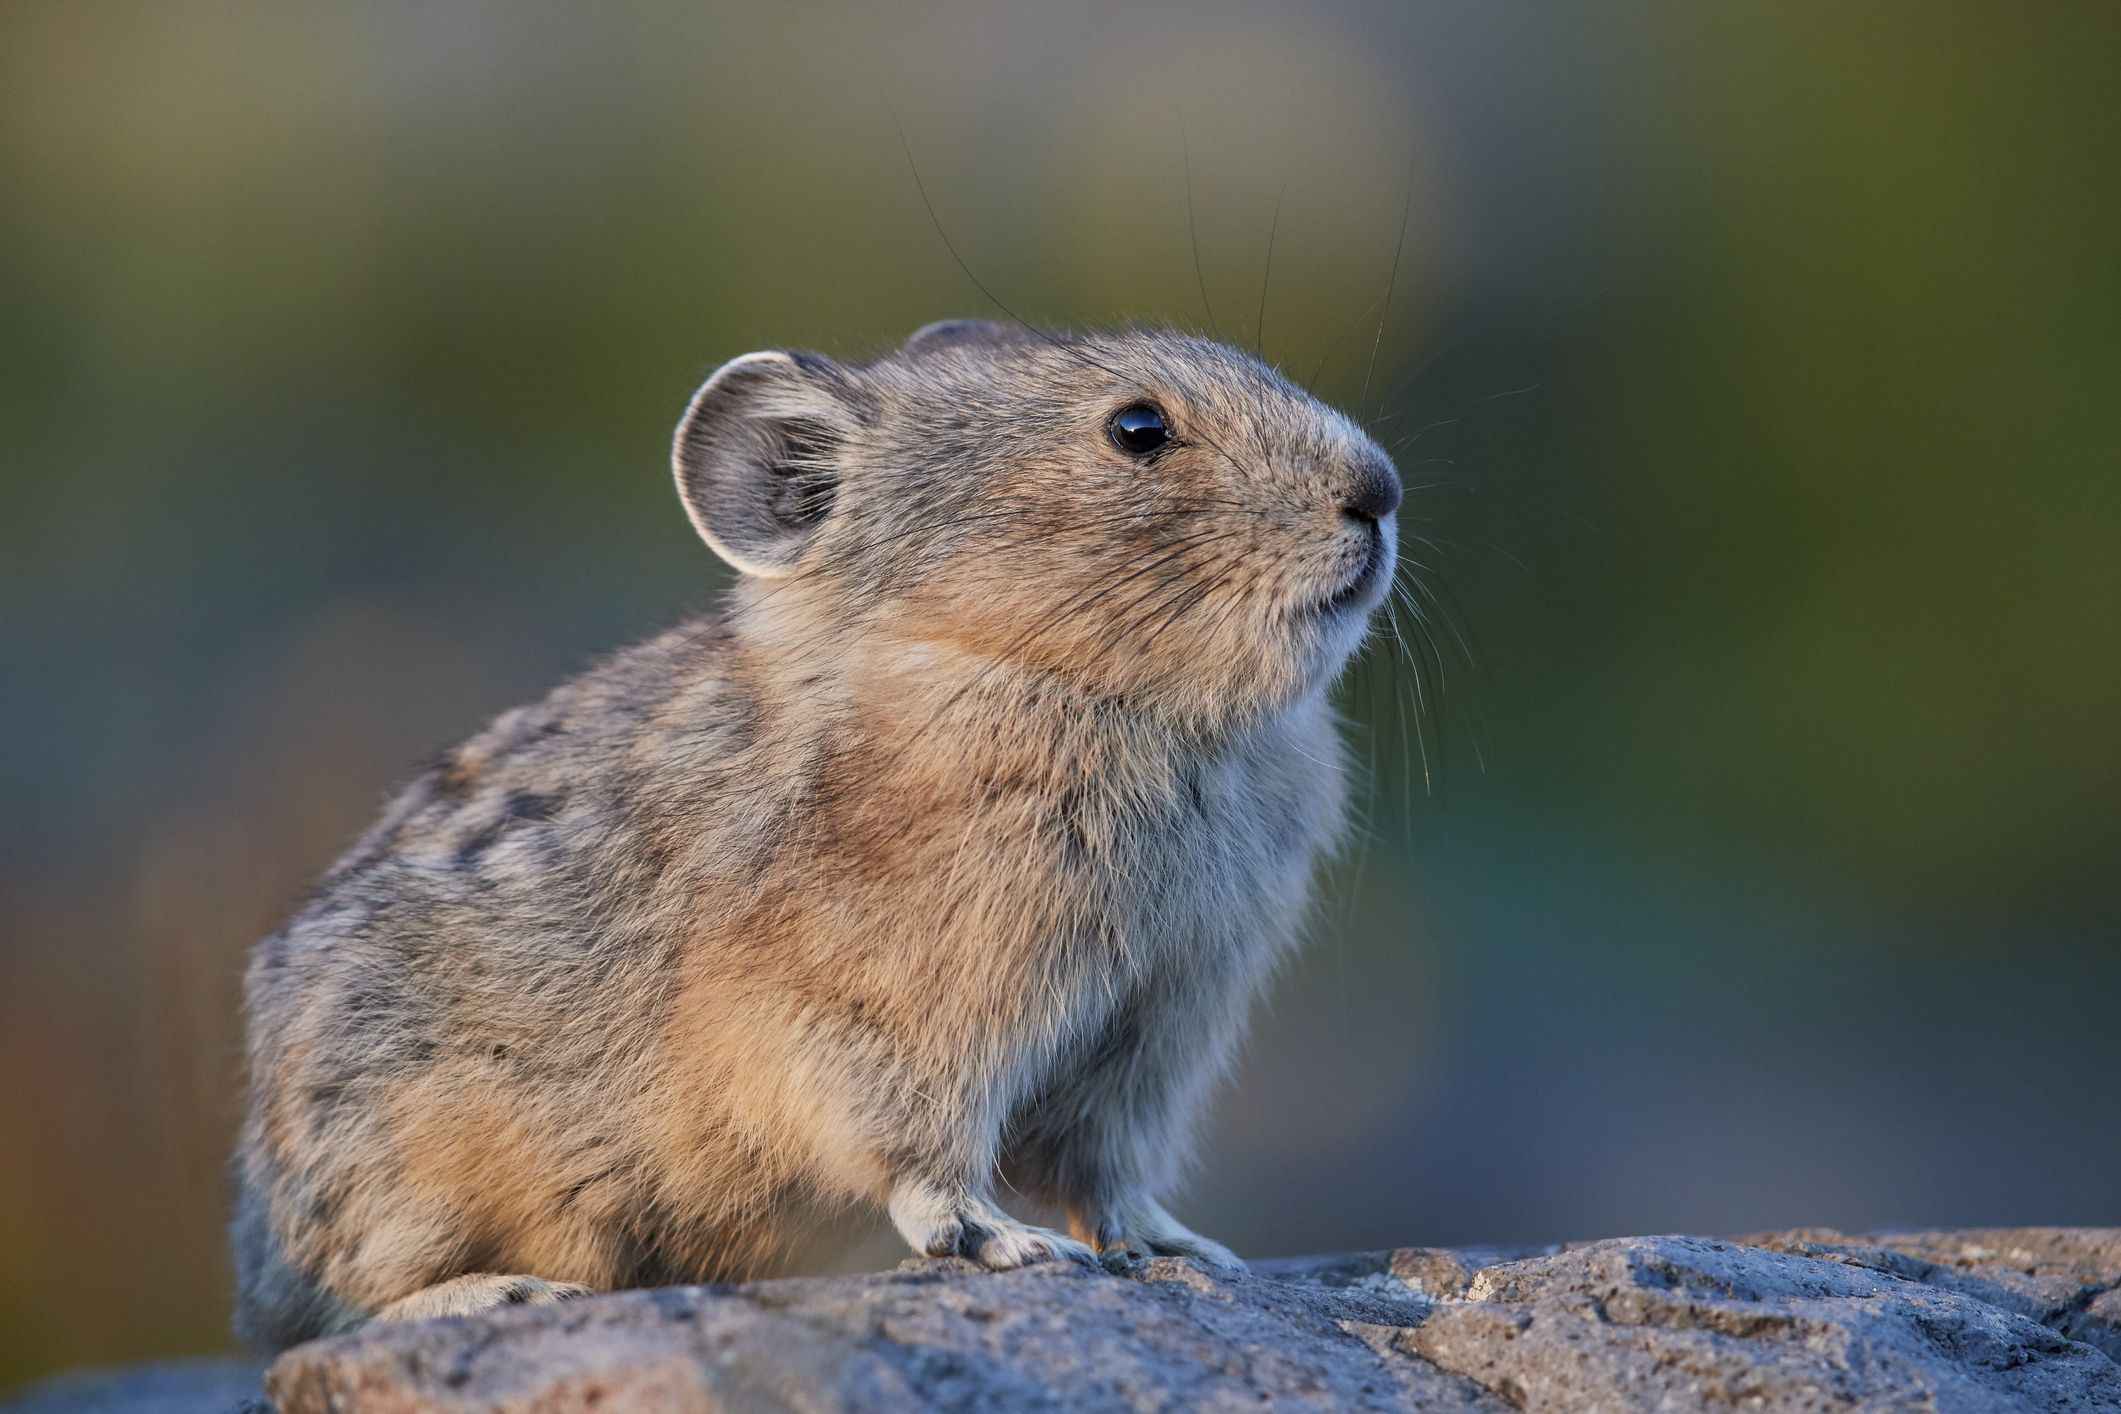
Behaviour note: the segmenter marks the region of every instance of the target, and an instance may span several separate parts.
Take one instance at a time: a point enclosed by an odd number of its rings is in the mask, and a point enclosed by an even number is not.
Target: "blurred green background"
[[[1307,374],[1331,344],[1320,393],[1364,409],[1405,467],[1475,665],[1445,635],[1414,731],[1408,664],[1366,663],[1347,686],[1370,779],[1367,844],[1333,879],[1313,947],[1275,995],[1182,1211],[1248,1253],[1776,1225],[2121,1223],[2121,478],[2121,109],[2112,96],[2121,10],[2071,5],[1026,5],[1015,7],[10,4],[0,11],[0,1352],[0,1384],[49,1368],[225,1344],[222,1164],[235,1111],[240,960],[417,760],[600,652],[710,603],[721,580],[666,484],[667,434],[692,387],[722,358],[776,344],[860,357],[935,317],[992,313],[936,236],[894,131],[894,108],[945,230],[983,282],[1037,320],[1208,324]],[[1383,330],[1357,317],[1383,297],[1410,180],[1405,250]]]

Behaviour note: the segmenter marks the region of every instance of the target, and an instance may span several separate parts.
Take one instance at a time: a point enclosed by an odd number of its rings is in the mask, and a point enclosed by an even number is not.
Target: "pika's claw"
[[[1132,1274],[1145,1265],[1148,1254],[1140,1248],[1124,1245],[1106,1247],[1098,1252],[1098,1260],[1103,1269],[1115,1275],[1123,1276]]]

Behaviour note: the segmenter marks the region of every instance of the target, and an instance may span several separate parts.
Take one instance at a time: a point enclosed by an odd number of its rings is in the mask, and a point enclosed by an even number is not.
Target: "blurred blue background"
[[[1039,321],[1215,325],[1370,416],[1418,489],[1405,514],[1453,610],[1423,668],[1375,655],[1346,684],[1367,785],[1365,843],[1331,879],[1312,946],[1272,999],[1182,1212],[1250,1253],[1779,1226],[2121,1222],[2121,711],[2121,113],[2111,90],[2121,10],[2061,5],[909,5],[68,5],[14,0],[0,14],[0,1383],[57,1366],[225,1344],[222,1162],[237,1104],[240,960],[419,759],[601,652],[712,602],[722,573],[680,516],[664,472],[668,432],[695,383],[733,353],[783,344],[859,358],[935,317],[993,313],[936,236],[894,129],[894,109],[943,227],[983,283]]]

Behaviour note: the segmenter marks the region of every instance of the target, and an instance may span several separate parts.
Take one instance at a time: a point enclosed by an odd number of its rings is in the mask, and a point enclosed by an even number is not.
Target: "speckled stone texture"
[[[993,1276],[956,1261],[913,1262],[876,1276],[627,1293],[471,1318],[379,1327],[297,1348],[271,1366],[267,1384],[285,1414],[331,1411],[1060,1410],[1293,1409],[1501,1411],[1770,1410],[2121,1411],[2121,1229],[2028,1229],[1851,1237],[1820,1229],[1768,1234],[1733,1242],[1681,1237],[1628,1238],[1541,1249],[1420,1249],[1260,1263],[1249,1276],[1224,1276],[1176,1259],[1155,1259],[1119,1277],[1058,1265]],[[226,1409],[245,1372],[228,1366],[231,1382],[162,1391],[171,1402],[141,1399],[153,1382],[53,1384],[24,1407],[46,1414],[87,1410]]]
[[[1252,1276],[1224,1277],[1176,1259],[1157,1259],[1120,1278],[1054,1265],[996,1277],[955,1262],[924,1262],[872,1277],[626,1294],[469,1320],[373,1330],[291,1351],[270,1372],[270,1388],[288,1414],[333,1410],[1102,1409],[1642,1410],[1646,1409],[2121,1410],[2121,1230],[2043,1229],[1849,1238],[1825,1230],[1770,1234],[1739,1243],[1679,1237],[1616,1239],[1537,1252],[1416,1250],[1263,1264]]]

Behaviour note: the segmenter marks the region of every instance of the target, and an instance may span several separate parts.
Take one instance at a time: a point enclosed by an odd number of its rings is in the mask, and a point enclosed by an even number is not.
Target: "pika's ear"
[[[673,467],[679,495],[697,532],[718,555],[742,573],[769,578],[787,575],[832,510],[839,484],[839,451],[860,420],[856,394],[846,370],[816,356],[767,351],[743,355],[721,366],[694,396],[678,426],[673,443]]]
[[[1001,347],[1033,340],[1036,336],[1021,328],[986,320],[955,319],[934,322],[920,328],[905,342],[904,353],[926,353],[949,347]]]

